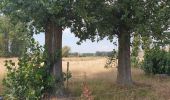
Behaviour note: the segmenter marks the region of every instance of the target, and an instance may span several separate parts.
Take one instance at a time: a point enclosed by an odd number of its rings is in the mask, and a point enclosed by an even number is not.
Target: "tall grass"
[[[126,88],[128,87],[122,87],[117,85],[113,82],[110,82],[106,80],[87,80],[87,84],[91,91],[92,91],[92,95],[94,98],[94,100],[153,100],[151,99],[157,100],[155,96],[153,96],[151,90],[149,89],[151,88],[144,85],[136,85],[132,87]],[[69,86],[69,90],[71,94],[72,97],[81,97],[82,93],[82,89],[83,87],[82,82],[75,81],[71,81]]]
[[[3,88],[2,81],[4,77],[4,75],[0,74],[0,94],[1,96],[3,92]]]

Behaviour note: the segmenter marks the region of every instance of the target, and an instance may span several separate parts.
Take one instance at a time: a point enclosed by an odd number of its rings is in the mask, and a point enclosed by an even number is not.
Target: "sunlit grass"
[[[0,94],[1,96],[3,92],[3,88],[2,81],[4,77],[4,75],[0,74]]]
[[[88,80],[86,81],[89,87],[92,92],[92,96],[94,96],[95,100],[167,100],[170,98],[168,92],[169,94],[170,83],[169,85],[170,81],[169,79],[162,79],[162,81],[160,81],[155,77],[149,76],[145,76],[144,74],[145,78],[141,77],[140,81],[139,79],[135,84],[134,86],[128,88],[126,87],[122,87],[118,85],[115,84],[115,82],[112,82],[106,79],[104,80],[97,79],[93,80]],[[82,83],[85,81],[70,81],[69,88],[69,90],[71,94],[71,96],[76,97],[80,97],[82,93]],[[139,78],[138,76],[138,80]]]
[[[97,73],[98,77],[86,79],[87,84],[92,92],[92,96],[94,96],[94,99],[97,100],[166,100],[170,99],[169,92],[170,94],[170,78],[169,76],[164,78],[156,76],[151,76],[145,75],[143,71],[139,69],[135,68],[132,68],[132,74],[134,82],[134,86],[128,88],[117,85],[115,82],[116,76],[115,78],[116,73],[115,71],[113,75],[113,72],[103,73],[98,74]],[[73,75],[73,81],[72,79],[69,83],[69,89],[71,96],[80,97],[82,93],[82,84],[85,80],[83,80],[84,77],[75,80]],[[101,76],[105,76],[106,77],[101,77]]]
[[[151,87],[150,87],[146,85],[135,85],[129,88],[116,85],[114,82],[111,82],[106,80],[102,80],[98,79],[100,80],[88,80],[86,81],[90,89],[95,100],[149,100],[156,99],[156,96],[153,96],[152,92]],[[71,94],[71,96],[76,97],[80,97],[82,93],[82,85],[83,81],[81,82],[75,81],[71,81],[69,85],[69,90]]]
[[[66,71],[67,62],[69,61],[70,63],[70,70],[73,76],[69,82],[69,91],[70,97],[80,97],[82,93],[82,83],[86,80],[88,86],[90,89],[95,100],[169,100],[170,98],[169,94],[170,92],[170,77],[163,78],[156,76],[151,76],[145,75],[141,69],[133,68],[132,69],[132,75],[133,79],[136,84],[132,87],[129,88],[116,85],[115,80],[116,80],[117,68],[105,69],[104,66],[106,59],[104,58],[70,58],[66,59],[66,57],[63,62],[63,71]],[[5,74],[4,66],[0,67],[1,74],[0,72],[0,95],[1,95],[3,91],[2,80]],[[0,59],[0,66],[5,64],[3,62],[4,58]],[[85,79],[84,74],[85,71],[86,73],[86,79]],[[16,58],[13,60],[17,61]]]

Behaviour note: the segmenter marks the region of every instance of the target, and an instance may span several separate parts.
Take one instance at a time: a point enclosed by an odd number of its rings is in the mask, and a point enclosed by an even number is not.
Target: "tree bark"
[[[50,73],[58,80],[56,81],[60,81],[62,84],[63,79],[62,76],[63,78],[62,71],[62,59],[61,54],[62,50],[61,52],[62,48],[62,27],[60,27],[56,25],[52,22],[49,21],[46,26],[45,33],[45,47],[46,47],[49,59],[48,60],[50,63]]]
[[[6,31],[4,34],[4,48],[5,56],[7,57],[9,54],[9,42],[8,33]]]
[[[131,71],[130,56],[130,33],[124,29],[125,30],[121,30],[119,35],[118,36],[119,47],[118,56],[118,68],[117,79],[117,83],[124,86],[129,86],[133,84],[131,75]]]

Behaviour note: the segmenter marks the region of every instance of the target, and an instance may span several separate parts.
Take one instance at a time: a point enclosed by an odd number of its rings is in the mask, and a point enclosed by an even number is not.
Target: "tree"
[[[62,32],[65,28],[70,27],[71,27],[72,31],[75,31],[76,27],[79,26],[83,25],[82,17],[79,16],[77,11],[78,11],[74,4],[74,3],[78,1],[72,0],[30,0],[1,0],[1,9],[2,13],[9,16],[15,21],[21,21],[25,23],[29,26],[30,31],[33,33],[45,32],[45,44],[48,54],[47,65],[50,64],[50,70],[49,72],[57,79],[59,83],[63,84],[62,61],[61,57],[62,41]]]
[[[2,44],[1,45],[2,49],[1,49],[3,53],[4,56],[8,56],[10,51],[9,50],[9,35],[11,32],[11,30],[10,30],[12,27],[11,23],[9,23],[9,19],[4,17],[5,16],[0,16],[0,32],[2,35],[1,34],[2,38],[2,42],[1,40]]]
[[[5,57],[12,56],[21,56],[25,49],[25,48],[28,44],[27,39],[28,39],[28,35],[29,33],[26,26],[22,23],[21,22],[14,25],[11,21],[7,16],[2,15],[1,17],[0,15],[0,39],[1,37],[0,46],[1,56],[7,56]]]
[[[117,83],[121,85],[133,85],[131,74],[130,52],[130,48],[131,44],[130,39],[134,32],[138,34],[142,37],[151,37],[158,40],[160,39],[160,36],[166,36],[164,31],[168,30],[170,16],[169,14],[170,6],[170,2],[167,0],[96,0],[90,1],[92,0],[86,0],[86,4],[85,2],[84,5],[80,5],[82,1],[79,1],[79,9],[82,9],[80,14],[85,18],[84,21],[84,28],[76,28],[81,30],[82,32],[81,34],[77,34],[80,32],[78,30],[76,36],[80,37],[80,42],[84,41],[83,40],[91,38],[93,42],[97,34],[101,37],[98,39],[103,39],[104,37],[108,37],[108,39],[112,41],[115,36],[118,37],[119,52],[118,53],[118,66]]]
[[[70,47],[66,46],[65,45],[62,49],[62,57],[68,57],[69,55],[70,49],[71,51]]]

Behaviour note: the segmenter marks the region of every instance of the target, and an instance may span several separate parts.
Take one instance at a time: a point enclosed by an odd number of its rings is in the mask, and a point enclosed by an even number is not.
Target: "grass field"
[[[69,82],[69,88],[70,96],[79,97],[82,93],[82,82],[86,81],[89,88],[92,93],[92,96],[94,96],[95,100],[170,100],[170,94],[169,96],[170,90],[170,77],[149,76],[145,75],[142,70],[134,68],[132,68],[132,76],[135,83],[136,84],[132,87],[128,88],[126,87],[122,87],[115,84],[117,68],[115,67],[107,69],[104,66],[106,62],[106,58],[94,57],[86,57],[82,58],[64,58],[63,61],[63,71],[66,71],[67,62],[69,62],[70,71],[72,72],[72,77],[70,81]],[[1,70],[0,77],[0,94],[3,91],[1,81],[6,71],[3,65],[4,65],[3,61],[5,60],[4,58],[0,58],[0,72]],[[13,60],[17,62],[17,58],[10,58]],[[84,73],[86,73],[86,78],[84,77]]]

